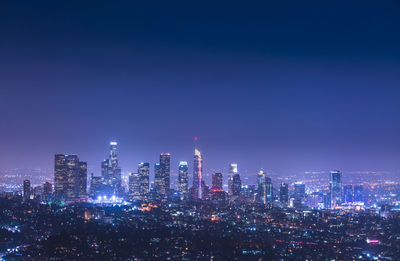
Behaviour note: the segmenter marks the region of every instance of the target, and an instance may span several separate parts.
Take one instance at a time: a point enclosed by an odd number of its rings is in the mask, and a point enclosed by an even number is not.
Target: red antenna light
[[[194,140],[197,141],[198,139],[198,137],[194,137]]]

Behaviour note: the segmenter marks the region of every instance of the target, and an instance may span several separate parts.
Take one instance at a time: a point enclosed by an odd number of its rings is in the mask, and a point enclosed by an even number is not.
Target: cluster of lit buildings
[[[153,165],[147,162],[138,163],[137,171],[129,174],[127,190],[123,185],[118,157],[118,143],[110,142],[110,154],[101,164],[101,175],[88,177],[87,164],[76,155],[55,154],[54,177],[54,186],[48,182],[41,186],[32,187],[28,178],[23,183],[23,196],[0,197],[3,208],[0,218],[7,221],[4,225],[8,231],[15,230],[15,225],[20,230],[11,241],[12,248],[5,253],[11,257],[50,257],[61,260],[82,256],[97,260],[107,260],[123,255],[128,259],[155,259],[192,260],[204,258],[216,260],[241,259],[290,260],[294,258],[301,260],[329,260],[333,258],[340,260],[375,260],[399,256],[396,246],[400,241],[400,228],[396,225],[400,217],[399,197],[400,189],[397,183],[391,184],[391,189],[375,187],[384,203],[378,206],[368,203],[368,207],[364,207],[366,193],[361,185],[343,184],[342,171],[334,170],[329,172],[329,181],[325,181],[323,186],[315,189],[304,180],[300,182],[281,180],[274,187],[272,176],[261,170],[255,176],[255,184],[243,184],[236,163],[230,163],[227,172],[227,191],[224,187],[224,177],[222,172],[212,173],[211,184],[206,184],[203,168],[203,158],[199,149],[194,150],[192,176],[187,161],[179,161],[176,189],[171,188],[171,153],[161,153],[158,162]],[[60,242],[51,240],[59,235],[58,224],[69,233],[73,231],[70,238]],[[218,246],[215,242],[225,242],[233,245],[229,247]],[[88,247],[80,248],[81,242],[88,242]],[[27,239],[20,240],[19,234],[24,234]],[[31,224],[35,226],[36,233],[32,233]],[[43,216],[48,217],[46,222],[40,221]],[[43,247],[42,244],[53,245],[49,248]],[[78,245],[71,246],[72,241]]]
[[[193,167],[192,186],[189,186],[189,165],[187,161],[180,161],[178,168],[178,179],[177,190],[171,189],[171,153],[160,153],[159,162],[154,164],[154,182],[150,182],[150,162],[139,162],[137,172],[129,174],[127,191],[122,184],[121,170],[117,154],[118,144],[111,141],[109,157],[101,162],[101,176],[91,175],[89,180],[90,188],[87,188],[87,163],[80,160],[77,155],[61,154],[55,154],[54,177],[54,194],[52,190],[52,185],[47,182],[43,185],[32,189],[29,180],[25,180],[23,184],[23,195],[24,199],[40,197],[41,201],[70,202],[93,200],[94,202],[117,201],[122,199],[140,202],[153,201],[166,202],[172,199],[187,200],[208,200],[218,203],[224,203],[230,201],[243,201],[297,208],[332,209],[355,206],[363,206],[363,187],[359,185],[342,185],[342,172],[335,170],[330,172],[329,186],[328,190],[307,193],[306,186],[303,182],[294,182],[294,190],[290,191],[288,183],[281,183],[279,189],[275,189],[271,178],[262,170],[257,173],[256,185],[243,184],[236,163],[230,163],[227,178],[228,191],[223,190],[223,174],[219,172],[213,174],[211,186],[207,185],[204,179],[203,166],[203,160],[201,152],[196,148],[193,159]]]
[[[89,180],[90,188],[87,188],[87,163],[80,160],[77,155],[61,154],[55,154],[54,177],[54,194],[52,190],[52,185],[48,182],[32,189],[29,180],[25,180],[23,184],[23,199],[39,198],[43,201],[67,202],[88,201],[101,203],[108,202],[115,202],[125,200],[139,202],[153,201],[166,202],[172,199],[186,200],[206,200],[223,204],[229,201],[242,201],[296,208],[333,209],[346,207],[363,206],[363,185],[342,185],[342,172],[335,170],[330,172],[329,185],[329,190],[307,192],[305,183],[299,182],[293,183],[294,189],[290,191],[288,183],[281,183],[278,190],[274,188],[271,178],[262,170],[257,173],[256,185],[243,184],[238,171],[238,165],[234,163],[229,164],[227,180],[228,190],[223,189],[223,174],[219,172],[213,174],[211,186],[207,185],[204,179],[203,166],[203,159],[200,151],[196,148],[193,158],[193,167],[192,186],[189,186],[189,165],[187,161],[180,161],[178,168],[178,179],[177,190],[171,189],[171,153],[161,153],[159,162],[154,165],[154,182],[150,182],[150,162],[139,162],[137,172],[129,174],[127,191],[122,184],[121,169],[119,165],[117,153],[118,146],[117,142],[111,142],[109,157],[101,162],[101,176],[91,175]]]

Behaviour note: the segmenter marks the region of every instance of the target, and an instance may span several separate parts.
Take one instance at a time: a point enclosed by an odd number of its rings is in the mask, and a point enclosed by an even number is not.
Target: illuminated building
[[[273,185],[271,179],[272,178],[267,177],[263,170],[259,170],[261,171],[257,174],[257,185],[256,202],[263,203],[261,204],[266,204],[273,201]]]
[[[154,167],[154,176],[155,174],[154,181],[154,190],[156,199],[161,199],[162,195],[162,193],[160,192],[162,189],[163,184],[162,169],[160,163],[156,163]]]
[[[139,163],[138,168],[139,179],[140,184],[139,191],[140,196],[140,200],[147,200],[149,196],[149,185],[150,169],[150,165],[149,163],[145,163],[141,162],[143,163]]]
[[[139,174],[137,173],[130,173],[129,176],[129,198],[132,200],[141,200],[140,188],[141,182],[141,178]]]
[[[211,199],[217,203],[221,203],[225,202],[226,194],[226,193],[223,189],[223,177],[222,173],[214,173],[212,176],[211,198]]]
[[[118,164],[117,149],[117,142],[110,142],[110,154],[109,161],[110,159],[111,169],[113,170],[117,168],[118,168]]]
[[[273,185],[271,179],[272,178],[266,177],[265,178],[265,186],[266,198],[266,202],[272,202],[273,200]]]
[[[118,146],[117,142],[110,142],[110,151],[109,162],[110,166],[109,167],[109,171],[108,182],[112,187],[114,194],[121,194],[121,169],[118,164],[117,150],[117,146]]]
[[[87,163],[85,162],[79,162],[79,172],[77,177],[76,178],[76,191],[78,199],[85,199],[87,196]]]
[[[202,180],[201,191],[202,189],[201,198],[204,200],[208,200],[210,197],[210,190],[209,186],[205,184],[204,180]]]
[[[45,201],[49,201],[51,199],[52,191],[52,184],[48,182],[45,182],[43,186],[43,195],[42,199]]]
[[[167,196],[169,192],[170,188],[170,154],[168,153],[161,153],[160,158],[160,163],[155,164],[155,189],[157,194],[157,198],[160,199],[165,199]]]
[[[296,182],[294,185],[294,197],[293,206],[296,208],[300,208],[302,205],[304,199],[306,195],[305,188],[305,184],[301,182]]]
[[[90,197],[93,199],[97,198],[97,197],[102,195],[103,194],[108,194],[106,193],[105,193],[105,189],[104,178],[99,176],[94,176],[92,172],[90,182]]]
[[[294,195],[295,199],[303,199],[305,197],[306,193],[305,184],[301,182],[296,182],[294,185]]]
[[[363,186],[361,185],[355,185],[354,188],[354,201],[357,202],[364,202],[363,197]]]
[[[109,177],[110,167],[110,163],[109,159],[105,159],[101,164],[101,175],[104,179],[108,179]]]
[[[280,188],[280,202],[285,205],[288,205],[289,201],[289,193],[288,184],[286,183],[281,183]]]
[[[250,201],[252,201],[254,200],[254,196],[256,192],[256,185],[242,185],[241,191],[241,195],[245,198]]]
[[[87,166],[86,162],[80,162],[76,155],[60,154],[55,154],[55,187],[55,195],[57,200],[66,201],[70,200],[74,200],[86,198]]]
[[[265,175],[262,169],[257,175],[257,187],[256,202],[266,204],[267,201],[266,196],[266,192]]]
[[[118,143],[113,141],[110,144],[110,153],[108,158],[102,161],[101,166],[101,175],[103,178],[104,188],[103,186],[104,193],[110,196],[116,194],[118,195],[122,193],[122,185],[121,168],[119,167],[119,163],[117,153]]]
[[[232,196],[239,197],[241,192],[241,182],[240,175],[236,173],[236,174],[233,175],[232,186]]]
[[[23,183],[23,196],[24,200],[29,200],[31,196],[31,184],[30,180],[24,180]]]
[[[335,170],[330,172],[330,192],[331,208],[335,208],[341,204],[342,202],[342,173],[339,171]]]
[[[194,198],[202,198],[201,194],[202,192],[201,185],[202,187],[203,164],[202,155],[198,149],[195,149],[194,159],[193,174],[193,180]]]
[[[188,164],[186,161],[182,161],[179,163],[178,172],[178,191],[179,195],[182,200],[187,197],[188,191]]]
[[[228,176],[228,194],[229,196],[233,195],[233,176],[238,173],[237,163],[232,163],[229,165]]]
[[[351,185],[347,185],[343,186],[344,202],[345,203],[352,203],[353,201],[353,186]]]
[[[223,190],[223,177],[222,173],[216,173],[212,175],[212,190],[215,191],[219,190]]]

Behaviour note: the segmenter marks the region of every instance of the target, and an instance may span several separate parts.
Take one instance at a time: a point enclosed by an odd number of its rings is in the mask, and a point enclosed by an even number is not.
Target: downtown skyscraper
[[[288,205],[289,201],[289,191],[288,184],[286,183],[281,183],[280,188],[280,202],[284,205]]]
[[[150,165],[151,164],[142,162],[138,164],[139,185],[139,193],[140,197],[138,198],[143,201],[148,199],[149,195],[149,187],[150,169]]]
[[[160,156],[160,162],[155,165],[155,182],[154,182],[157,198],[158,199],[165,199],[169,195],[170,189],[170,153],[161,153]]]
[[[55,154],[55,168],[54,177],[55,185],[54,187],[56,199],[62,201],[66,201],[77,200],[86,198],[87,194],[87,166],[86,162],[80,162],[78,157],[76,155],[60,154]]]
[[[129,198],[132,200],[141,200],[140,189],[140,174],[136,173],[130,173],[129,175],[128,184]]]
[[[179,163],[178,172],[178,193],[181,200],[185,199],[187,197],[188,193],[188,164],[186,161],[182,161]]]
[[[354,199],[353,194],[354,196],[353,190],[353,186],[351,185],[347,185],[343,186],[343,203],[352,203],[353,201],[353,197]]]
[[[236,174],[234,174],[232,182],[232,196],[237,197],[239,197],[241,192],[241,188],[242,184],[240,176],[237,172]]]
[[[212,191],[222,191],[223,189],[223,177],[222,173],[214,173],[212,176]]]
[[[31,196],[31,192],[32,188],[31,189],[31,184],[30,180],[27,179],[23,181],[23,199],[25,200],[29,200]]]
[[[110,142],[110,153],[108,158],[104,160],[101,164],[101,174],[106,184],[110,189],[108,190],[113,194],[121,194],[122,186],[121,188],[122,182],[121,173],[121,169],[119,165],[117,154],[117,149],[118,143],[113,141],[114,142]]]
[[[342,203],[342,174],[340,171],[336,170],[330,172],[330,204],[331,208],[335,208],[336,207]]]
[[[193,193],[192,197],[199,199],[203,198],[202,197],[202,191],[203,171],[203,161],[201,153],[198,149],[195,149],[194,157],[193,174]]]
[[[228,176],[228,195],[231,196],[233,195],[233,176],[238,173],[238,167],[236,163],[232,163],[229,165]]]
[[[257,185],[258,185],[257,189],[256,202],[266,204],[273,201],[273,185],[270,177],[267,177],[266,173],[262,170],[261,169],[257,175]]]

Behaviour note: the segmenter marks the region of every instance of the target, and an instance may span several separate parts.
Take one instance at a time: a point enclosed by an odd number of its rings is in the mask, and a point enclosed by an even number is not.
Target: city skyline
[[[216,260],[400,260],[400,1],[394,1],[211,1],[53,1],[4,0],[0,4],[0,251],[0,260]]]

